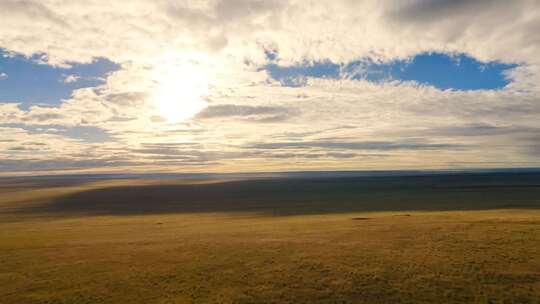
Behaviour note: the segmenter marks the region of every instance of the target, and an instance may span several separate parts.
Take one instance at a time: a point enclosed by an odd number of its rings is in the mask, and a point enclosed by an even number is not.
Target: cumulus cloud
[[[95,58],[103,57],[120,64],[120,70],[110,74],[96,87],[79,89],[57,106],[30,105],[25,107],[15,103],[0,102],[0,157],[3,161],[0,171],[68,168],[80,170],[92,168],[153,168],[157,170],[272,170],[318,168],[372,169],[393,168],[439,168],[466,166],[539,166],[537,139],[533,136],[540,128],[540,6],[535,0],[497,1],[453,1],[431,0],[392,1],[316,1],[292,0],[258,1],[236,0],[180,1],[132,1],[128,6],[125,2],[48,0],[0,1],[0,17],[6,24],[0,31],[0,46],[6,54],[19,53],[45,64],[64,67],[74,63],[89,63]],[[362,79],[316,79],[304,74],[296,86],[284,86],[270,77],[263,67],[271,63],[285,66],[316,62],[346,64],[359,60],[378,62],[407,59],[424,52],[465,53],[483,62],[498,61],[520,65],[507,73],[511,83],[502,90],[445,91],[412,83],[371,83]],[[181,93],[187,90],[183,85],[191,75],[183,70],[186,66],[205,75],[209,91],[202,97],[210,105],[190,120],[174,123],[165,120],[155,93],[163,83],[163,74]],[[61,130],[94,130],[104,136],[79,138]],[[65,75],[64,82],[78,81],[76,75]],[[180,93],[174,100],[186,102]],[[43,142],[46,146],[30,145]]]
[[[0,75],[0,81],[3,80],[9,79],[8,78],[8,74],[1,72]]]
[[[530,43],[537,35],[534,25],[538,23],[538,4],[535,0],[498,1],[449,1],[433,0],[395,1],[346,1],[318,2],[298,0],[253,1],[237,0],[179,1],[135,1],[128,6],[123,3],[68,1],[1,1],[2,19],[11,25],[2,29],[2,46],[27,55],[47,51],[49,62],[88,61],[93,57],[111,58],[115,61],[137,60],[162,52],[166,49],[186,49],[209,52],[222,52],[238,58],[258,62],[266,58],[264,50],[271,46],[278,52],[279,59],[285,61],[304,59],[329,59],[333,61],[348,61],[366,56],[383,59],[410,56],[422,50],[452,50],[470,53],[479,58],[526,61],[536,60],[538,46]],[[428,22],[430,26],[418,31],[416,27]]]

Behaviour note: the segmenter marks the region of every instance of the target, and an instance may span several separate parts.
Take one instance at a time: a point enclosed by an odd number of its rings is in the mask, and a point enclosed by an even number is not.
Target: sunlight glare
[[[156,74],[154,78],[158,85],[154,94],[153,99],[161,117],[165,118],[170,123],[178,123],[189,119],[193,117],[202,110],[207,107],[207,103],[204,98],[208,95],[208,79],[204,72],[202,67],[196,62],[188,60],[180,60],[166,57],[157,69]]]

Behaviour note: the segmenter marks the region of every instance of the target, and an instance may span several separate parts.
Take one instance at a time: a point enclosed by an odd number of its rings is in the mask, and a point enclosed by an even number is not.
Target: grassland
[[[323,179],[283,179],[236,181],[76,180],[4,180],[0,189],[0,303],[451,303],[540,303],[540,176],[535,174],[486,175]]]

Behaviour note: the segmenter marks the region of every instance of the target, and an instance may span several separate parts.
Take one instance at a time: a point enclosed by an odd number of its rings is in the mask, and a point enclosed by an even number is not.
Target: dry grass
[[[57,188],[57,194],[49,188],[37,188],[45,198],[33,192],[29,199],[13,201],[5,198],[0,216],[0,303],[308,303],[540,303],[540,210],[530,209],[459,211],[361,211],[309,214],[301,212],[285,216],[270,216],[264,212],[245,210],[234,212],[215,212],[210,209],[196,213],[180,210],[142,214],[82,214],[78,212],[63,213],[13,212],[13,205],[24,201],[35,207],[40,202],[54,203],[61,196],[103,187],[83,184]]]

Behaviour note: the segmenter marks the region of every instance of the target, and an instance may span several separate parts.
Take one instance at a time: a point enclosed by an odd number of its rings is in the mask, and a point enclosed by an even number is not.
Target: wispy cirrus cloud
[[[425,143],[417,142],[398,141],[394,142],[388,141],[366,141],[354,142],[348,141],[321,140],[317,141],[293,142],[282,142],[260,143],[255,144],[247,147],[254,149],[267,149],[271,150],[276,149],[299,149],[320,148],[324,148],[342,150],[375,150],[379,151],[396,150],[437,150],[460,149],[464,148],[465,146],[458,144]]]
[[[297,114],[297,110],[289,108],[277,106],[256,106],[246,105],[224,104],[219,105],[212,105],[200,112],[196,117],[196,119],[222,119],[231,118],[257,122],[277,122],[289,119]]]

